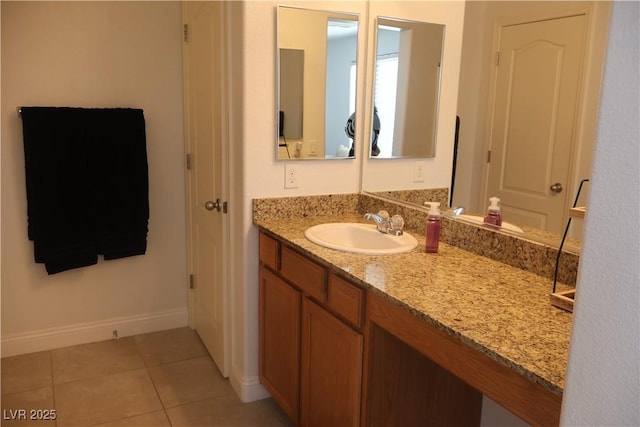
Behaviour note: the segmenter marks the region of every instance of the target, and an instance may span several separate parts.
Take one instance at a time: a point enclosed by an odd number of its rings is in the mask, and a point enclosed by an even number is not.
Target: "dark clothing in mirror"
[[[377,107],[374,106],[374,113],[373,120],[372,133],[371,156],[379,156],[380,151],[377,144],[378,140],[378,136],[380,132],[381,124],[379,117],[377,113]],[[348,119],[345,128],[345,132],[352,141],[351,147],[349,153],[349,157],[353,157],[355,148],[355,111]]]

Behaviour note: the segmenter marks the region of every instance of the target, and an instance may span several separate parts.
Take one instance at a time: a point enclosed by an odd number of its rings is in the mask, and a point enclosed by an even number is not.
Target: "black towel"
[[[110,109],[106,110],[89,110],[90,128],[101,130],[91,138],[91,148],[97,173],[95,177],[97,189],[96,208],[96,237],[99,254],[103,254],[105,259],[112,259],[144,254],[146,250],[147,227],[149,215],[148,192],[148,171],[145,138],[145,124],[142,110]]]
[[[104,254],[106,259],[145,254],[149,212],[148,197],[148,173],[144,116],[141,109],[97,109],[38,107],[22,107],[28,211],[28,237],[34,241],[35,261],[44,263],[49,274],[94,264],[98,254]]]

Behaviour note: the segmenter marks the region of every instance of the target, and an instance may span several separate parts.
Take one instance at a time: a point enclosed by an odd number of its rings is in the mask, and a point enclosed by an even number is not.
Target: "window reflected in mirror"
[[[435,156],[438,110],[444,36],[444,25],[377,17],[376,55],[372,113],[371,145],[369,150],[371,158],[392,158],[411,157],[430,158]]]

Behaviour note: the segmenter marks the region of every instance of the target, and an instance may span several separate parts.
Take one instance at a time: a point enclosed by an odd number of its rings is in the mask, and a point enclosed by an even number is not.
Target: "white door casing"
[[[504,217],[512,222],[561,233],[566,222],[568,201],[571,197],[567,190],[571,174],[573,151],[577,136],[576,131],[586,35],[586,15],[559,18],[514,25],[504,25],[499,28],[499,47],[496,59],[489,136],[491,154],[488,168],[485,198],[496,196],[500,198]]]
[[[197,332],[224,377],[229,376],[229,290],[228,283],[229,267],[229,231],[226,204],[228,190],[227,131],[227,92],[224,56],[225,52],[225,33],[224,4],[220,2],[183,2],[183,26],[184,31],[183,58],[185,105],[185,122],[187,165],[188,255],[191,287],[190,294],[190,324]]]

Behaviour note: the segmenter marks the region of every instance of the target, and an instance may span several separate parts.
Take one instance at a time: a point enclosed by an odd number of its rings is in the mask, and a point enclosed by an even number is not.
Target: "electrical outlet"
[[[313,139],[309,141],[310,145],[310,147],[309,156],[315,157],[316,155],[317,157],[316,145],[317,141],[314,139]]]
[[[297,165],[286,163],[285,166],[285,183],[284,188],[298,188],[298,180]]]
[[[414,177],[413,181],[416,182],[424,182],[425,168],[425,162],[423,161],[416,161],[414,164]]]

